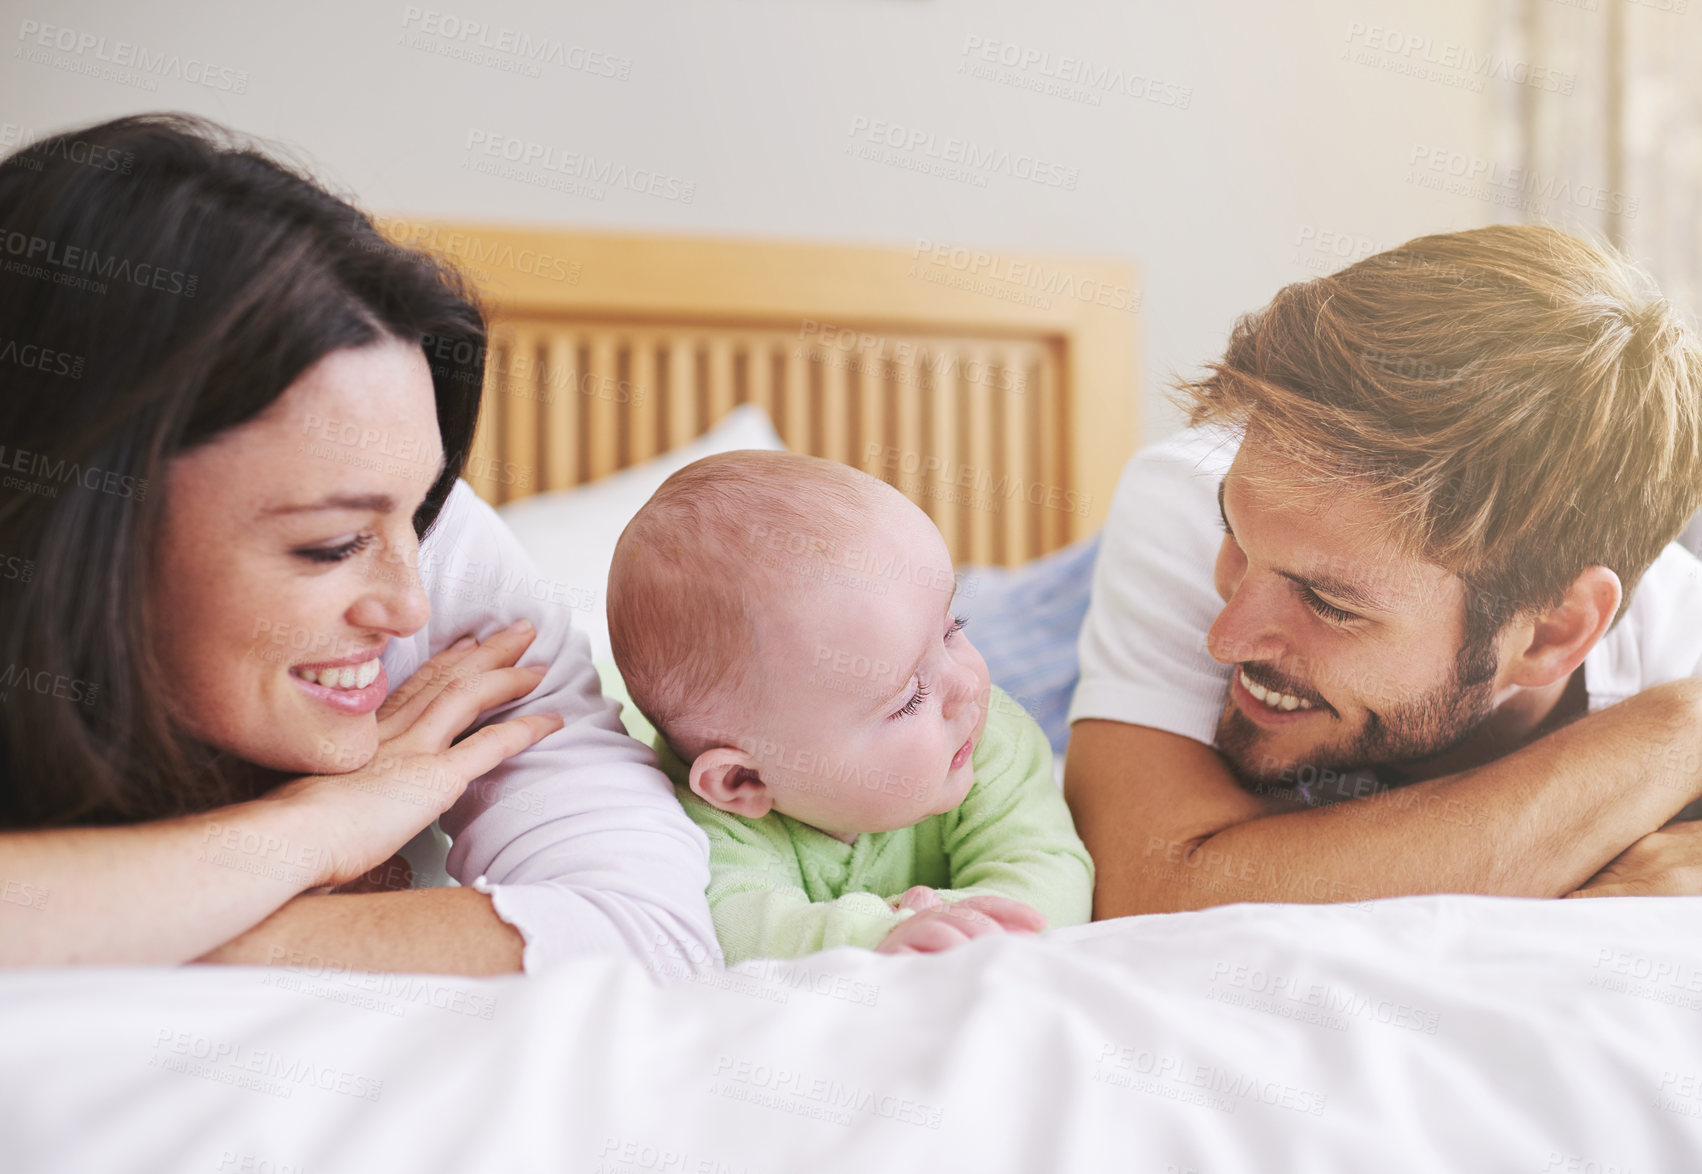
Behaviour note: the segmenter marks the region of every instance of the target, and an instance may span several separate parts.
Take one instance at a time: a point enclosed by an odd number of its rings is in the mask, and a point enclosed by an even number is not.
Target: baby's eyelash
[[[909,701],[891,716],[894,718],[911,715],[918,711],[928,698],[931,692],[930,687],[924,682],[919,681],[916,693]]]
[[[927,700],[931,693],[931,688],[919,678],[916,692],[908,702],[889,716],[894,719],[915,714]],[[945,635],[945,641],[949,643],[953,635],[962,630],[968,622],[967,618],[954,615]]]

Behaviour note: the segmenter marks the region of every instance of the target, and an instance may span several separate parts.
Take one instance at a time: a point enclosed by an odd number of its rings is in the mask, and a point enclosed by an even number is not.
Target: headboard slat
[[[997,515],[983,497],[977,483],[993,461],[995,412],[989,410],[984,379],[989,354],[984,346],[967,346],[959,355],[958,371],[960,431],[963,447],[958,467],[951,471],[956,475],[944,484],[947,492],[957,497],[962,516],[968,520],[968,548],[981,553],[980,561],[995,562]]]
[[[1040,510],[1029,503],[1028,486],[1039,484],[1028,417],[1027,363],[1020,356],[1006,353],[998,357],[992,396],[1002,410],[1004,443],[1002,458],[995,467],[1002,473],[993,492],[998,499],[998,512],[1004,523],[1004,561],[1014,561],[1043,552],[1036,526]]]
[[[1062,414],[1066,406],[1058,395],[1057,364],[1039,361],[1036,357],[1030,361],[1027,376],[1031,431],[1035,438],[1037,454],[1037,475],[1042,485],[1047,487],[1048,503],[1039,510],[1040,542],[1043,549],[1051,550],[1068,542],[1067,515],[1050,502],[1050,486],[1061,485],[1064,468]]]
[[[706,338],[708,391],[707,415],[703,422],[704,428],[712,427],[735,406],[734,394],[733,361],[734,338],[729,332],[715,332]]]
[[[506,497],[501,481],[501,437],[506,423],[504,405],[509,395],[511,357],[514,351],[512,330],[497,330],[492,332],[486,369],[484,397],[471,451],[468,456],[465,477],[475,490],[489,501],[500,504]]]
[[[926,370],[927,426],[925,439],[920,447],[940,462],[941,468],[948,471],[954,469],[959,461],[957,408],[958,392],[955,380],[947,373],[941,373],[936,360],[941,352],[930,353],[930,363]],[[967,549],[967,540],[961,531],[959,511],[949,497],[941,492],[922,495],[923,503],[944,537],[949,550]]]
[[[577,408],[581,395],[577,386],[577,341],[567,332],[557,332],[546,337],[544,382],[549,390],[543,428],[543,456],[541,461],[540,486],[578,484],[583,478],[577,441]]]
[[[634,464],[652,459],[661,452],[658,424],[658,408],[659,398],[656,361],[661,338],[649,332],[634,333],[630,341],[627,447],[627,461]]]
[[[598,479],[618,470],[620,432],[618,415],[622,406],[618,399],[620,392],[617,365],[617,351],[621,341],[617,333],[604,329],[588,331],[589,362],[581,379],[589,381],[588,387],[582,387],[584,405],[588,414],[587,426],[586,473],[588,479]]]
[[[776,427],[787,447],[797,451],[814,451],[811,447],[811,426],[815,415],[810,397],[811,365],[807,348],[799,342],[782,349],[785,374],[784,410],[776,414]]]

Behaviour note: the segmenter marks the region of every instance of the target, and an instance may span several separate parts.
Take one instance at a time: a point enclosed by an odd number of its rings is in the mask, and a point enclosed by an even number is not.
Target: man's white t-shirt
[[[1216,428],[1185,430],[1134,455],[1120,478],[1105,529],[1079,645],[1081,679],[1073,697],[1068,720],[1107,719],[1164,730],[1210,744],[1227,697],[1231,667],[1214,661],[1206,649],[1206,632],[1224,606],[1213,585],[1213,567],[1223,535],[1217,500],[1218,484],[1231,465],[1240,442],[1238,433]],[[1585,686],[1592,713],[1660,683],[1702,674],[1702,562],[1678,544],[1669,545],[1641,578],[1626,612],[1584,659]]]

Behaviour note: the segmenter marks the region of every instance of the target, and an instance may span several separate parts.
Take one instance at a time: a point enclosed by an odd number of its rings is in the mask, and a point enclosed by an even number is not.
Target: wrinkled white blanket
[[[1123,1174],[1424,1171],[1553,1174],[1694,1174],[1702,1169],[1702,898],[1531,902],[1448,895],[1347,906],[1243,906],[1098,924],[1040,939],[994,939],[936,958],[893,959],[853,950],[704,977],[658,976],[637,963],[592,960],[535,979],[469,980],[347,974],[313,962],[294,969],[81,969],[0,974],[0,1168],[11,1171],[315,1174],[388,1172],[666,1174],[1115,1170]]]

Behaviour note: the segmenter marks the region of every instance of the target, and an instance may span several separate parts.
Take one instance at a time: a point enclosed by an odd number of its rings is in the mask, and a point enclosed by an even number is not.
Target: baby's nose
[[[976,703],[981,692],[981,684],[976,674],[965,665],[952,675],[952,680],[942,705],[942,714],[948,718],[953,718],[967,706],[971,706]]]

